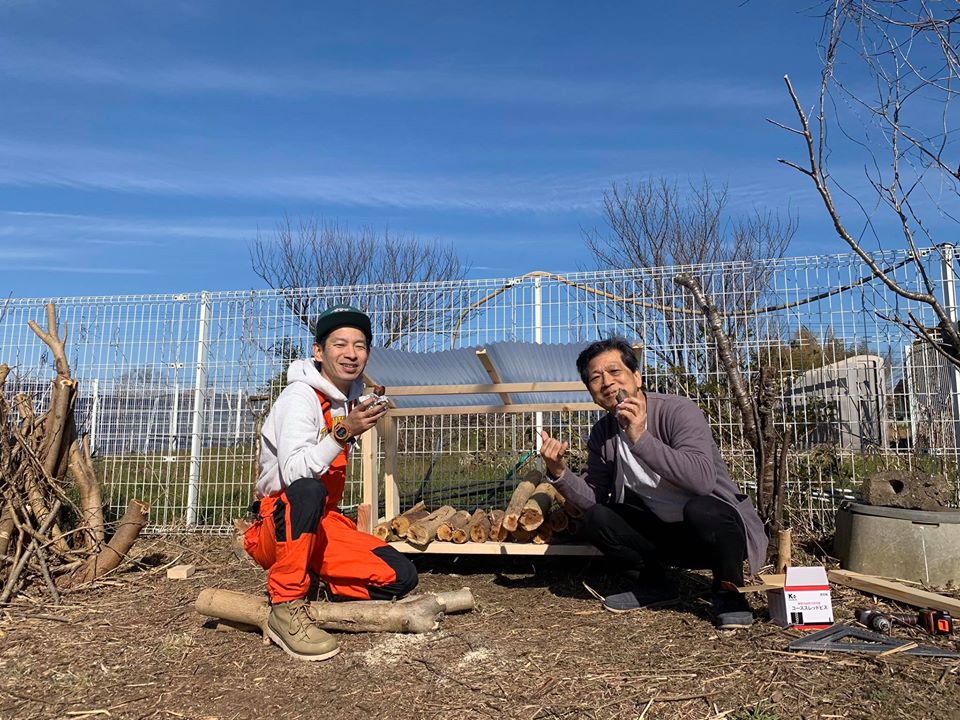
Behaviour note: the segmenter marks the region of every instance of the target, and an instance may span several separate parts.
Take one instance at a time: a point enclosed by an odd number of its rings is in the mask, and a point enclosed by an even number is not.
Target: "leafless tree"
[[[461,281],[469,271],[468,266],[450,246],[367,226],[355,231],[341,224],[311,217],[294,220],[286,216],[270,234],[258,234],[250,249],[253,271],[273,288],[281,291],[287,306],[311,332],[314,319],[327,306],[343,301],[362,306],[374,318],[376,343],[381,346],[393,345],[406,335],[416,332],[442,333],[448,330],[451,320],[450,306],[453,294],[449,287],[428,291],[399,288],[390,298],[377,300],[384,306],[372,307],[373,297],[364,293],[363,286],[404,285],[423,282]],[[342,295],[321,297],[311,289],[324,287],[344,289]]]
[[[959,125],[952,106],[960,89],[960,5],[928,0],[833,0],[825,5],[823,32],[820,41],[823,63],[817,105],[807,110],[787,75],[784,79],[799,125],[770,122],[800,137],[805,156],[803,160],[779,160],[811,179],[838,236],[855,252],[886,287],[900,297],[929,308],[935,319],[933,328],[912,310],[889,318],[930,344],[952,364],[960,366],[960,334],[938,292],[936,279],[929,276],[923,248],[938,245],[933,229],[936,222],[956,223],[960,185],[956,140]],[[919,285],[907,286],[882,267],[866,250],[871,236],[880,244],[881,224],[891,219],[917,267]],[[842,185],[830,168],[830,155],[843,145],[847,165],[851,151],[861,154],[866,182],[862,191],[847,177]],[[952,247],[939,246],[935,252],[951,267],[955,261]],[[850,213],[836,198],[850,198],[858,210]],[[890,248],[889,238],[881,244]]]
[[[731,214],[729,190],[705,178],[683,190],[676,182],[654,177],[635,183],[613,184],[604,194],[605,229],[584,231],[584,239],[598,269],[637,268],[637,272],[624,278],[621,288],[611,288],[622,296],[639,299],[634,302],[609,303],[608,311],[642,337],[648,351],[686,395],[697,396],[704,392],[703,380],[710,371],[717,371],[715,356],[699,341],[703,334],[699,313],[690,314],[685,294],[674,285],[674,272],[665,269],[676,265],[697,279],[713,298],[723,298],[724,331],[735,340],[742,336],[745,314],[762,299],[771,271],[758,260],[782,257],[796,231],[798,222],[792,216],[758,210],[744,215]],[[710,263],[740,263],[737,272],[709,272]]]
[[[613,184],[604,194],[603,210],[607,231],[590,230],[585,233],[587,245],[599,268],[641,268],[737,261],[750,262],[758,259],[782,257],[796,230],[795,219],[757,211],[745,216],[729,216],[729,192],[727,186],[717,186],[704,177],[699,184],[691,183],[685,192],[677,183],[663,178],[648,178],[635,183]]]

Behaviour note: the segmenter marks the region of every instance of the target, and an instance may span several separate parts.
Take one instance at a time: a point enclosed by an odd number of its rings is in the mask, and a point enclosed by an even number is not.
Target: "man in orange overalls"
[[[358,403],[373,335],[369,316],[355,308],[341,304],[322,313],[316,321],[312,360],[295,360],[287,371],[287,385],[274,403],[262,429],[259,477],[255,489],[260,504],[258,520],[244,533],[245,550],[266,570],[271,607],[266,629],[271,639],[290,655],[301,660],[323,660],[340,651],[336,639],[317,626],[306,598],[312,574],[318,576],[336,599],[390,599],[404,596],[416,586],[418,578],[413,564],[401,554],[370,534],[359,532],[353,522],[337,510],[343,495],[349,451],[358,437],[375,425],[387,408],[374,398]]]

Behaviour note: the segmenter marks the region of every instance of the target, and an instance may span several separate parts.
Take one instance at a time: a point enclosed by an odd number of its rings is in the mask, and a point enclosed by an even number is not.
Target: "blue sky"
[[[796,139],[766,123],[768,117],[793,120],[781,77],[788,72],[805,98],[816,99],[818,21],[802,2],[404,2],[298,3],[0,0],[0,292],[20,297],[156,293],[261,287],[249,261],[248,246],[258,231],[269,234],[282,215],[317,215],[355,227],[370,224],[449,243],[472,265],[472,277],[505,277],[534,270],[571,271],[589,265],[581,230],[601,225],[602,192],[611,182],[658,176],[728,183],[734,210],[789,210],[799,218],[801,228],[789,254],[802,255],[844,251],[823,216],[808,180],[775,162],[779,156],[803,157]]]

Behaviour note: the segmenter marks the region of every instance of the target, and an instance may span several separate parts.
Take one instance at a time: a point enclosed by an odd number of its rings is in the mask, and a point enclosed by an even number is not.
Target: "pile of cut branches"
[[[34,398],[25,393],[16,394],[10,402],[2,392],[11,368],[0,363],[0,536],[0,605],[36,581],[43,583],[55,603],[59,603],[61,590],[89,582],[118,566],[147,522],[149,505],[132,499],[112,538],[108,542],[101,490],[92,462],[88,438],[79,436],[73,414],[78,382],[72,378],[65,350],[67,325],[59,335],[54,304],[46,305],[47,331],[31,320],[28,326],[52,352],[56,371],[45,413],[37,416]]]

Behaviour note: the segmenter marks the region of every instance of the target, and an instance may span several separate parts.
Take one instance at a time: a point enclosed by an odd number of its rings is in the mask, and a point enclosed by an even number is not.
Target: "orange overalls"
[[[386,599],[403,596],[417,585],[417,573],[411,562],[398,552],[370,534],[358,531],[354,522],[336,509],[343,496],[350,445],[347,445],[321,477],[297,479],[279,493],[260,499],[259,517],[244,534],[244,548],[257,563],[268,571],[267,586],[273,604],[304,598],[308,593],[311,572],[319,576],[326,584],[333,595],[346,599]],[[329,401],[316,389],[328,433],[333,427]]]

